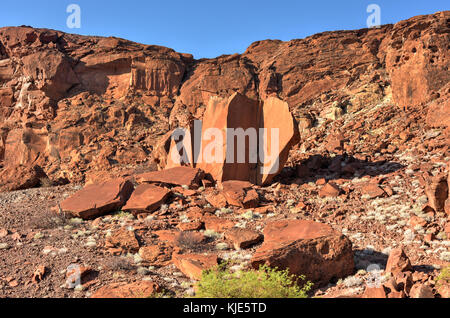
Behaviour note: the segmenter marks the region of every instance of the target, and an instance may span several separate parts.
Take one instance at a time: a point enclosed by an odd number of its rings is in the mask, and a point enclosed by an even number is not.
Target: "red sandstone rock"
[[[245,181],[241,181],[231,180],[229,181],[224,181],[221,185],[222,189],[222,193],[227,201],[229,205],[237,206],[245,208],[256,208],[258,204],[259,197],[256,191],[252,188],[252,184]]]
[[[428,198],[428,205],[432,208],[437,212],[444,212],[445,202],[449,195],[449,186],[447,182],[447,174],[440,174],[433,177],[427,177],[427,183],[425,188],[425,192]]]
[[[8,167],[0,172],[0,192],[7,191],[12,191],[26,189],[34,187],[40,185],[43,180],[48,178],[42,168],[38,166],[32,166],[30,169],[26,166],[18,166],[14,167]]]
[[[123,211],[130,212],[134,214],[145,213],[149,213],[154,211],[158,209],[166,200],[171,193],[168,189],[160,187],[150,184],[142,184],[137,186],[129,199],[126,204],[122,209]]]
[[[113,283],[102,287],[95,292],[90,298],[147,298],[152,296],[152,295],[161,291],[161,289],[159,285],[155,283],[147,281],[141,281],[143,282],[125,283]]]
[[[401,248],[397,248],[399,249],[395,249],[390,252],[385,271],[394,275],[396,275],[401,272],[411,271],[412,269],[411,264],[409,259]]]
[[[276,157],[269,160],[264,158],[263,162],[260,167],[261,170],[258,174],[257,184],[261,184],[265,185],[270,183],[275,176],[282,170],[288,158],[289,152],[293,146],[297,144],[300,140],[300,136],[297,123],[290,111],[288,103],[275,97],[269,97],[264,102],[262,109],[262,117],[263,123],[260,123],[260,126],[267,130],[267,134],[264,138],[264,143],[267,153],[271,153],[275,150]],[[273,131],[279,131],[274,136]],[[274,145],[273,141],[277,141]]]
[[[369,183],[365,185],[360,190],[362,195],[366,195],[367,196],[371,199],[373,199],[384,196],[386,194],[384,190],[376,184]]]
[[[328,183],[320,189],[319,193],[318,193],[320,197],[337,197],[340,193],[340,188],[336,184],[331,182],[332,183]]]
[[[184,274],[191,279],[200,280],[202,276],[202,272],[213,267],[217,265],[218,260],[216,255],[192,254],[173,254],[172,259],[175,266]]]
[[[409,294],[410,294],[410,298],[434,298],[434,295],[432,290],[430,286],[425,285],[421,283],[417,283],[412,286],[412,287]]]
[[[89,185],[84,188],[65,200],[60,205],[62,211],[84,219],[91,219],[120,209],[128,199],[133,191],[133,185],[130,181],[122,179],[115,179],[102,183]]]
[[[135,177],[137,182],[142,183],[159,183],[175,185],[184,185],[189,187],[194,188],[199,186],[203,176],[202,170],[196,168],[184,167],[177,167],[165,170],[149,172],[138,175]]]
[[[244,249],[258,243],[262,241],[264,237],[262,234],[252,230],[246,229],[237,228],[233,228],[226,231],[224,235],[227,240],[231,241],[236,250]]]
[[[151,263],[157,260],[158,257],[161,253],[162,252],[160,247],[157,245],[152,245],[154,246],[149,246],[141,247],[139,250],[139,254],[142,258],[142,259]]]
[[[217,232],[222,232],[226,230],[234,227],[235,223],[231,220],[221,217],[214,216],[210,215],[212,216],[206,216],[201,220],[204,222],[206,231],[207,230],[211,230]]]
[[[387,295],[387,293],[384,287],[375,287],[369,288],[368,286],[365,290],[363,295],[362,298],[388,298]]]
[[[264,230],[264,243],[254,254],[252,260],[252,266],[256,268],[263,264],[278,267],[282,269],[288,268],[290,273],[298,275],[305,275],[307,279],[312,281],[319,285],[327,284],[333,277],[337,278],[351,275],[354,269],[354,262],[351,242],[344,236],[334,231],[328,225],[311,221],[301,220],[283,220],[269,223]]]
[[[310,114],[329,110],[335,102],[344,104],[348,112],[355,112],[366,107],[371,109],[392,93],[394,102],[401,107],[424,107],[422,117],[427,114],[427,124],[433,127],[447,127],[448,89],[447,27],[448,11],[420,16],[375,29],[329,32],[287,42],[275,40],[259,41],[251,44],[244,53],[210,59],[194,60],[191,55],[178,53],[170,49],[152,45],[142,45],[122,39],[80,36],[51,30],[22,27],[0,27],[0,164],[22,163],[27,169],[36,164],[40,165],[52,179],[62,177],[72,181],[85,181],[86,175],[116,171],[126,165],[147,162],[149,153],[156,157],[158,137],[177,127],[186,127],[192,118],[200,119],[212,96],[227,98],[237,92],[252,100],[278,99],[274,108],[287,108],[282,105],[285,101],[302,124],[302,131],[307,135],[314,119],[296,112],[301,109]],[[266,116],[268,127],[276,127],[278,118],[290,125],[285,110]],[[340,140],[329,148],[338,151],[355,149],[355,145],[343,144]],[[359,121],[354,128],[369,128]],[[171,144],[164,143],[166,156]],[[281,166],[286,151],[281,149]],[[164,120],[171,109],[169,121]],[[374,137],[364,141],[370,144]],[[308,118],[306,125],[301,118]],[[165,165],[159,162],[160,169]]]
[[[115,232],[109,237],[107,239],[107,246],[110,247],[116,247],[129,252],[137,252],[139,249],[139,243],[137,239],[136,238],[134,231],[131,231],[125,228],[121,228]]]

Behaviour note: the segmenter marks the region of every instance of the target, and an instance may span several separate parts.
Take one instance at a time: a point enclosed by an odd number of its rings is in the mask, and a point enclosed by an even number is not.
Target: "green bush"
[[[312,283],[308,282],[302,287],[295,283],[306,278],[301,276],[290,275],[287,269],[280,272],[277,268],[271,268],[265,265],[261,266],[259,270],[251,270],[232,273],[227,267],[227,264],[223,264],[211,269],[203,272],[201,280],[197,283],[196,294],[196,298],[307,298],[307,292],[312,288]]]
[[[443,269],[442,270],[440,274],[436,279],[437,285],[443,284],[450,283],[450,266],[448,266]]]

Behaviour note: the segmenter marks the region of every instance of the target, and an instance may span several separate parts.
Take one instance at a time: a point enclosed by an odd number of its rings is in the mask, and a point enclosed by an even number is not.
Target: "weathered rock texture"
[[[1,169],[40,166],[51,179],[65,178],[71,181],[97,181],[115,172],[119,176],[131,165],[148,164],[160,138],[175,127],[186,127],[194,119],[201,119],[212,96],[227,98],[237,92],[253,100],[267,100],[275,96],[286,102],[304,130],[311,126],[317,117],[338,118],[344,111],[353,112],[391,100],[402,108],[429,107],[427,124],[433,127],[448,127],[449,65],[449,10],[430,15],[414,17],[408,20],[374,29],[327,32],[287,42],[268,40],[253,43],[244,53],[210,59],[195,60],[191,55],[179,53],[164,47],[134,43],[123,39],[80,36],[47,29],[34,29],[30,27],[9,27],[0,29],[0,165]],[[278,120],[276,111],[268,110],[265,120]],[[282,155],[283,160],[287,155],[287,149]]]
[[[352,274],[354,267],[354,259],[352,249],[352,244],[348,238],[332,229],[329,225],[321,223],[305,220],[283,220],[268,223],[264,231],[264,243],[254,254],[252,260],[252,266],[256,268],[263,264],[282,269],[289,269],[290,274],[301,275],[305,275],[307,280],[310,280],[319,285],[328,283],[331,279],[345,277]]]

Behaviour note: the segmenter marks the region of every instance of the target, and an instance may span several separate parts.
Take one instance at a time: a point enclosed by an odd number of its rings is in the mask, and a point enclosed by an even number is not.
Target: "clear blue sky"
[[[146,44],[155,44],[170,47],[179,52],[191,53],[197,58],[218,56],[224,54],[242,53],[254,41],[268,39],[288,40],[305,37],[322,31],[343,30],[365,28],[368,15],[366,9],[369,4],[378,4],[381,9],[381,24],[393,23],[417,15],[434,13],[438,11],[450,10],[450,0],[268,0],[157,0],[129,0],[123,1],[109,0],[11,0],[2,2],[0,12],[0,27],[7,26],[29,25],[35,27],[42,27],[86,35],[115,36]],[[67,6],[72,3],[81,6],[81,29],[69,29],[65,24],[69,15],[66,11]]]

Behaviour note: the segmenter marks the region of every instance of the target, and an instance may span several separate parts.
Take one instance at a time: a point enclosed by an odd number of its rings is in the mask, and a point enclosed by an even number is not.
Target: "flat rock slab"
[[[264,243],[254,254],[252,260],[252,265],[255,269],[264,264],[282,269],[289,269],[290,274],[301,275],[305,275],[307,280],[310,280],[318,286],[322,286],[328,283],[334,278],[341,278],[352,274],[354,269],[354,262],[351,242],[347,237],[335,231],[329,225],[307,220],[282,220],[272,222],[267,225],[264,231]]]
[[[141,184],[136,187],[135,191],[134,191],[124,207],[121,210],[132,213],[135,215],[141,213],[150,213],[158,209],[167,199],[170,195],[171,191],[165,188],[161,187],[151,184]]]
[[[191,279],[200,280],[202,276],[202,272],[215,266],[218,264],[218,260],[217,255],[213,254],[209,255],[199,254],[173,254],[172,260],[174,265],[184,274]]]
[[[244,181],[232,180],[227,181],[223,181],[221,185],[222,189],[222,193],[226,200],[228,204],[235,206],[246,208],[253,208],[257,207],[259,201],[259,197],[256,191],[252,188],[253,186],[250,182]]]
[[[238,228],[233,228],[227,231],[226,231],[224,235],[227,240],[231,241],[234,247],[238,250],[247,248],[262,241],[264,236],[259,232],[248,229]]]
[[[134,252],[139,251],[139,243],[135,235],[134,231],[131,231],[125,228],[121,228],[113,233],[112,235],[108,237],[106,243],[108,247],[114,247],[122,249],[123,251]]]
[[[102,287],[93,294],[91,298],[147,298],[153,295],[153,294],[162,291],[159,285],[155,283],[147,281],[141,281],[127,284],[125,283],[115,283]]]
[[[335,183],[327,183],[321,188],[318,194],[320,195],[318,196],[322,198],[327,197],[336,197],[339,195],[341,190],[340,189]]]
[[[216,215],[207,215],[209,216],[205,216],[202,220],[205,225],[205,229],[207,230],[211,230],[217,232],[223,232],[226,230],[233,228],[235,224],[235,222],[229,219],[224,218],[215,216]]]
[[[135,186],[128,180],[120,178],[101,183],[89,185],[84,188],[65,200],[60,205],[62,211],[83,219],[91,219],[112,212],[116,211],[123,207],[133,191]]]
[[[173,185],[188,186],[191,188],[196,188],[200,185],[204,175],[203,171],[199,169],[183,166],[165,170],[148,172],[135,176],[136,181],[139,183],[161,183]]]

